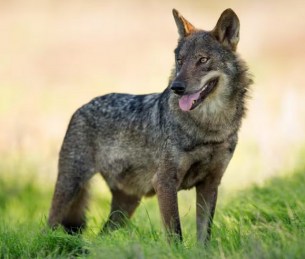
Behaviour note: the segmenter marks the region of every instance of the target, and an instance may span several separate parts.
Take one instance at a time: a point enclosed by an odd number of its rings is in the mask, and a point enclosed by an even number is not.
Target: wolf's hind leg
[[[140,203],[141,198],[137,196],[127,194],[124,192],[120,190],[116,189],[117,190],[111,190],[112,194],[112,198],[111,209],[110,215],[103,228],[102,232],[111,230],[116,229],[125,225],[126,225],[126,219],[130,219],[138,206]]]
[[[83,186],[81,186],[78,192],[71,203],[71,204],[67,210],[65,215],[62,221],[62,224],[67,232],[70,234],[81,232],[86,226],[86,219],[85,212],[88,207],[89,193],[89,185],[88,183]]]
[[[90,134],[90,129],[83,117],[76,113],[72,118],[60,153],[58,177],[54,194],[48,220],[49,226],[54,229],[59,225],[63,225],[69,234],[80,231],[85,225],[85,209],[87,208],[88,200],[88,182],[95,172],[92,138]]]
[[[89,189],[89,182],[79,182],[79,179],[71,177],[72,178],[65,178],[59,176],[57,182],[55,192],[53,198],[48,220],[49,226],[54,229],[59,225],[62,225],[69,234],[75,233],[81,231],[81,229],[85,227],[86,224],[85,211],[88,205]]]

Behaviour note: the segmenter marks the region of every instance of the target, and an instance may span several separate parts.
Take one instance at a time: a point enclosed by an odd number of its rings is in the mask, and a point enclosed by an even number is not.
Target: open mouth
[[[182,110],[185,111],[193,110],[195,108],[202,102],[206,99],[207,96],[215,90],[217,85],[219,81],[219,77],[217,77],[209,80],[200,91],[194,94],[188,95],[184,95],[179,101],[179,105]]]

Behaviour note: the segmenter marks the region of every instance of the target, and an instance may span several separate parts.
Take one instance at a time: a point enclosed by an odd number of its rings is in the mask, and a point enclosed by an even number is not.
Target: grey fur
[[[86,188],[87,182],[95,173],[100,172],[113,193],[119,192],[116,209],[121,208],[126,217],[130,217],[143,196],[150,196],[157,193],[162,217],[166,230],[177,233],[182,240],[176,195],[177,191],[197,187],[197,223],[198,239],[207,241],[210,231],[210,221],[213,217],[217,195],[217,188],[224,172],[234,152],[238,137],[238,131],[246,110],[245,103],[248,93],[249,86],[252,82],[247,71],[247,67],[234,51],[227,48],[216,40],[212,32],[197,30],[179,41],[175,56],[185,59],[181,68],[176,64],[164,93],[143,95],[109,94],[94,99],[76,111],[70,122],[60,154],[58,179],[49,218],[49,226],[55,226],[68,221],[73,222],[69,211],[75,202],[76,195]],[[209,96],[195,109],[187,112],[181,110],[178,103],[180,97],[170,90],[171,82],[179,80],[186,84],[186,95],[200,90],[200,83],[212,70],[220,77],[217,89],[213,95]],[[211,62],[201,69],[195,66],[199,56],[209,56]],[[108,222],[106,227],[115,228],[115,223],[121,224],[120,219],[114,218],[114,222]],[[81,227],[85,224],[84,214],[83,219],[76,222],[74,227]],[[83,212],[85,204],[79,208]],[[65,224],[68,229],[71,224]]]

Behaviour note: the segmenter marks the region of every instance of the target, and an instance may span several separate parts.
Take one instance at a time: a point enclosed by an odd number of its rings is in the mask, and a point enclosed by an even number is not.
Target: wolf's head
[[[214,29],[210,31],[201,30],[196,28],[181,15],[175,8],[173,12],[179,35],[178,45],[175,51],[175,56],[176,60],[174,70],[170,80],[170,88],[178,96],[180,108],[184,111],[196,109],[210,102],[214,99],[225,98],[230,99],[230,96],[235,93],[234,84],[231,83],[237,75],[242,70],[242,66],[236,54],[236,50],[239,39],[239,32],[240,24],[237,16],[232,9],[225,10],[221,15]]]

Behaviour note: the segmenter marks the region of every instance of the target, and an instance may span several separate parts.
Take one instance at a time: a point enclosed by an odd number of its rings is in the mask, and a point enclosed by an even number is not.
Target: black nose
[[[185,84],[181,82],[177,81],[174,81],[171,85],[171,90],[173,90],[175,94],[182,95],[183,95],[183,94],[185,91]]]

